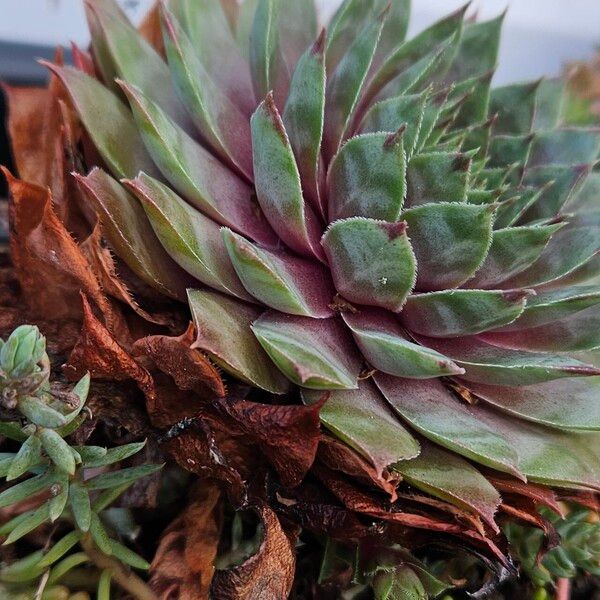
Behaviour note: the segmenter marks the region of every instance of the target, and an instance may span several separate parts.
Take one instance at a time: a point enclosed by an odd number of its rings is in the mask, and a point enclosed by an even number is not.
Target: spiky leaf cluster
[[[16,329],[5,341],[0,339],[0,384],[2,407],[13,419],[0,421],[0,435],[19,444],[18,451],[0,453],[0,476],[8,483],[0,493],[0,509],[15,507],[38,497],[40,501],[30,510],[16,511],[17,515],[0,524],[0,535],[6,545],[14,543],[44,524],[67,520],[75,528],[55,543],[0,569],[0,583],[11,588],[34,583],[47,571],[46,585],[51,589],[67,572],[91,559],[85,552],[68,554],[79,543],[85,548],[91,544],[105,556],[111,556],[129,566],[140,569],[149,568],[146,561],[116,540],[111,538],[100,516],[126,489],[138,480],[157,471],[161,466],[149,465],[112,470],[106,470],[139,452],[146,442],[128,444],[108,449],[103,447],[71,445],[65,438],[75,432],[83,422],[90,383],[89,375],[84,376],[68,393],[60,390],[50,384],[50,364],[46,349],[46,342],[36,326],[25,325]],[[105,587],[110,583],[110,574],[101,585]]]
[[[199,334],[195,345],[229,374],[266,391],[281,395],[298,385],[307,404],[330,394],[320,416],[325,426],[379,469],[392,466],[413,486],[479,514],[491,528],[500,497],[480,466],[546,485],[600,488],[598,374],[593,351],[600,346],[598,193],[600,176],[594,169],[600,146],[600,131],[561,125],[562,83],[549,80],[491,88],[503,18],[478,23],[465,18],[466,7],[437,22],[411,40],[404,40],[410,5],[406,0],[345,0],[320,35],[312,0],[243,2],[231,20],[219,1],[171,0],[161,4],[162,47],[158,51],[139,34],[112,0],[97,0],[86,5],[92,38],[94,69],[49,66],[61,80],[100,158],[87,176],[75,175],[79,186],[99,214],[109,245],[139,278],[169,298],[188,302]]]

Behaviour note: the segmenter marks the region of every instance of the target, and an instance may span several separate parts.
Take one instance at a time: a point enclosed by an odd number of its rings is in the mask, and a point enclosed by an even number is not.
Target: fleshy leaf
[[[253,115],[251,121],[253,148],[255,183],[258,201],[267,219],[279,236],[290,248],[303,255],[321,259],[323,254],[318,242],[321,229],[317,216],[309,205],[305,204],[297,165],[282,121],[272,96],[269,94]]]
[[[316,43],[305,52],[298,62],[291,81],[290,89],[283,116],[283,120],[296,160],[305,196],[319,214],[325,215],[324,201],[321,197],[321,172],[322,168],[320,150],[324,124],[325,94],[326,76],[324,62],[323,33]]]
[[[465,371],[443,355],[424,346],[411,342],[403,331],[398,320],[389,313],[375,309],[367,309],[363,308],[359,314],[343,313],[343,319],[350,329],[365,359],[375,368],[385,373],[401,377],[421,379],[461,374]]]
[[[42,63],[60,78],[67,90],[81,120],[97,149],[115,177],[135,177],[139,171],[144,171],[150,175],[159,176],[159,173],[146,150],[131,114],[126,105],[114,94],[95,79],[71,67],[60,67],[47,63]],[[98,120],[98,114],[102,114],[103,118]]]
[[[560,77],[555,79],[543,79],[538,88],[535,111],[533,129],[542,131],[554,129],[559,123],[562,113],[565,94],[565,78]]]
[[[384,10],[377,18],[368,21],[363,30],[356,34],[351,45],[340,61],[328,82],[326,98],[326,113],[323,146],[325,157],[330,158],[337,153],[350,125],[354,111],[358,104],[363,86],[372,63],[383,26],[388,11]]]
[[[375,600],[394,600],[398,599],[407,600],[419,600],[428,596],[421,581],[413,569],[406,564],[402,564],[390,569],[383,569],[378,571],[373,578],[373,589]]]
[[[437,203],[421,205],[404,211],[402,217],[408,224],[410,238],[417,262],[417,276],[416,289],[420,291],[444,290],[457,287],[469,279],[483,262],[490,246],[494,207],[470,205],[459,203]]]
[[[459,337],[483,332],[512,322],[523,312],[526,300],[530,292],[526,290],[464,290],[463,289],[410,295],[401,314],[401,321],[409,330],[418,334],[433,337]]]
[[[391,223],[358,217],[334,222],[329,228],[323,237],[322,243],[330,265],[335,286],[339,293],[351,302],[386,308],[395,311],[400,311],[407,297],[414,284],[416,275],[415,258],[406,233],[406,222]]]
[[[235,269],[243,285],[252,296],[270,307],[285,313],[318,318],[330,317],[333,313],[329,306],[333,299],[335,292],[328,271],[319,263],[310,261],[279,251],[272,251],[261,248],[229,230],[224,228],[223,234],[227,251]]]
[[[394,469],[400,473],[405,481],[419,489],[451,503],[475,512],[480,515],[493,529],[497,528],[494,521],[494,515],[501,499],[499,494],[496,490],[479,471],[464,459],[433,444],[421,442],[421,452],[417,458],[400,462],[394,465]]]
[[[489,145],[488,154],[488,165],[491,167],[508,167],[515,164],[520,166],[525,164],[529,156],[532,144],[532,135],[499,135],[493,137]]]
[[[218,365],[228,372],[244,381],[273,393],[281,394],[288,390],[289,384],[275,367],[252,333],[250,326],[260,315],[262,311],[257,307],[208,290],[189,290],[188,295],[190,307],[197,332],[197,338],[193,347],[201,349]]]
[[[468,386],[470,392],[490,404],[517,417],[552,427],[563,429],[600,430],[600,405],[597,401],[599,391],[600,377],[581,379],[564,379],[522,387],[496,386],[470,382]]]
[[[402,129],[397,133],[381,133],[363,134],[352,138],[346,142],[331,162],[327,178],[329,218],[330,222],[347,217],[364,217],[389,221],[398,221],[406,192],[406,183],[405,176],[406,166]]]
[[[406,204],[410,207],[428,203],[447,202],[461,202],[466,200],[471,164],[471,159],[468,155],[460,153],[450,153],[437,152],[420,154],[413,156],[408,165],[407,172],[407,195]]]
[[[215,83],[198,57],[196,50],[178,22],[163,6],[163,31],[166,51],[173,81],[193,120],[203,137],[222,158],[231,164],[248,179],[252,181],[252,150],[250,129],[247,117],[229,97]],[[215,7],[219,4],[203,2],[205,6]]]
[[[264,349],[282,372],[294,383],[310,389],[357,389],[361,365],[352,340],[341,322],[336,318],[321,320],[281,314],[269,311],[252,324],[252,330]]]
[[[521,477],[518,464],[519,458],[509,441],[501,434],[481,420],[477,416],[466,404],[452,395],[439,380],[422,381],[403,379],[377,374],[374,381],[394,409],[418,431],[429,439],[446,448],[484,465]]]
[[[323,424],[339,438],[357,451],[381,471],[398,461],[411,459],[419,455],[420,445],[396,417],[374,385],[368,381],[360,381],[358,390],[346,390],[332,391],[320,411],[320,417]],[[321,399],[322,392],[302,389],[302,397],[305,402],[312,404]]]
[[[100,217],[103,227],[103,232],[113,249],[135,274],[145,282],[168,296],[184,301],[186,297],[185,291],[192,283],[193,279],[171,259],[158,240],[142,207],[134,196],[128,193],[121,185],[102,170],[95,167],[86,178],[75,174],[76,180],[94,206]]]
[[[466,283],[468,288],[489,288],[499,285],[504,281],[526,269],[538,259],[550,239],[563,225],[559,223],[545,226],[516,227],[494,230],[491,245],[485,260],[473,278]]]
[[[139,90],[124,83],[120,83],[126,93],[146,146],[160,170],[177,191],[204,213],[216,221],[252,238],[267,243],[272,243],[274,239],[273,233],[252,204],[252,188],[234,174],[182,130],[155,104]]]
[[[551,164],[574,165],[593,162],[597,158],[600,147],[600,129],[589,129],[563,128],[536,134],[531,151],[528,163],[529,167]]]
[[[195,278],[213,288],[242,299],[253,300],[245,290],[227,256],[219,225],[186,203],[165,185],[142,173],[135,179],[124,182],[140,201],[156,234],[167,252],[177,263]]]
[[[496,134],[508,134],[512,135],[527,134],[532,130],[540,81],[529,83],[518,83],[495,88],[491,93],[490,104],[490,114],[498,114],[494,129]]]
[[[419,337],[418,341],[425,345],[438,351],[449,357],[466,370],[466,374],[462,376],[465,380],[490,384],[520,386],[533,384],[568,377],[600,375],[600,369],[594,367],[581,361],[563,356],[506,349],[488,343],[476,337],[453,339],[439,339]]]

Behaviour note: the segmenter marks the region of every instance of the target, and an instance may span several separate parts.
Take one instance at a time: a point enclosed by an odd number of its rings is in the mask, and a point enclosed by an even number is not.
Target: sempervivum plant
[[[85,4],[91,29],[93,63],[79,52],[76,69],[50,64],[92,143],[85,144],[85,168],[74,174],[79,190],[98,214],[107,244],[137,278],[167,298],[189,303],[198,335],[194,346],[232,377],[273,394],[294,393],[306,404],[325,401],[319,413],[325,428],[381,472],[390,468],[412,486],[479,518],[481,536],[499,531],[493,517],[501,501],[498,489],[513,491],[525,482],[578,490],[600,488],[600,410],[595,349],[600,346],[599,173],[593,171],[600,147],[600,131],[561,126],[561,82],[546,80],[491,89],[503,17],[480,23],[465,18],[466,6],[407,41],[408,0],[345,0],[321,34],[312,0],[224,2],[213,0],[173,0],[162,2],[157,15],[163,37],[150,44],[126,19],[113,0],[95,0]],[[399,512],[397,522],[426,527],[416,519],[403,521]]]

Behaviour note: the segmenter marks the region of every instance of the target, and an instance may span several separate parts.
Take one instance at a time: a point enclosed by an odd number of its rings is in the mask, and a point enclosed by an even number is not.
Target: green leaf
[[[80,565],[90,562],[89,558],[84,552],[80,552],[68,556],[61,561],[52,569],[48,581],[48,585],[52,585],[59,581],[68,573]]]
[[[14,561],[7,565],[5,563],[2,568],[1,579],[3,584],[20,584],[37,579],[42,575],[43,569],[39,566],[38,562],[43,553],[40,549],[20,559]]]
[[[421,381],[396,378],[378,373],[375,377],[376,384],[397,413],[420,433],[432,441],[469,459],[504,472],[511,473],[520,478],[519,457],[512,446],[511,440],[480,420],[470,407],[452,395],[438,379]]]
[[[543,226],[516,227],[494,230],[490,248],[485,260],[472,279],[467,282],[466,286],[470,288],[487,288],[496,286],[529,267],[538,259],[554,233],[563,227],[563,223]]]
[[[115,177],[135,177],[140,170],[157,177],[159,173],[147,152],[128,107],[114,94],[95,79],[76,69],[69,67],[60,67],[47,63],[42,63],[47,67],[61,80],[68,92],[76,111],[98,151]],[[100,113],[102,118],[97,118]]]
[[[17,423],[9,422],[0,422],[0,435],[9,439],[20,442],[24,442],[28,437],[25,433],[23,433],[22,429]]]
[[[129,482],[113,488],[106,489],[98,495],[92,504],[92,511],[98,514],[111,506],[129,487],[135,483],[135,481],[129,481]]]
[[[563,128],[550,131],[537,133],[534,139],[528,163],[529,167],[552,164],[573,165],[593,162],[597,157],[600,150],[600,130],[571,128]]]
[[[237,274],[245,288],[252,296],[270,307],[286,313],[317,318],[324,318],[332,316],[332,311],[329,306],[335,294],[329,273],[321,264],[314,261],[308,261],[280,251],[271,251],[259,247],[228,229],[222,230],[227,251]]]
[[[263,212],[272,227],[282,240],[293,250],[302,255],[322,260],[322,250],[318,243],[322,228],[311,206],[305,204],[302,192],[300,175],[285,128],[271,94],[269,94],[252,116],[251,123],[256,194]]]
[[[20,397],[18,404],[19,411],[33,423],[42,427],[57,428],[65,424],[66,422],[65,416],[52,408],[41,399],[33,396]]]
[[[355,314],[347,313],[343,314],[343,319],[352,332],[356,342],[366,360],[375,368],[383,372],[401,377],[421,379],[462,374],[464,370],[447,358],[439,353],[408,340],[398,320],[387,312],[363,308],[360,313]]]
[[[142,281],[169,297],[179,299],[185,299],[186,287],[192,285],[193,279],[171,259],[156,236],[144,210],[137,199],[126,191],[121,185],[102,170],[94,168],[86,178],[75,174],[76,181],[99,215],[103,229],[103,233],[116,253]]]
[[[79,542],[79,536],[76,531],[72,531],[51,546],[51,548],[44,554],[37,564],[38,567],[43,569],[52,565],[61,558]]]
[[[147,561],[125,546],[116,541],[111,539],[110,542],[113,556],[122,562],[134,568],[142,570],[149,570],[150,565]]]
[[[531,132],[534,121],[540,81],[520,83],[497,87],[492,90],[490,100],[490,114],[497,114],[497,118],[494,126],[495,134],[522,135]]]
[[[106,466],[122,461],[134,455],[142,450],[146,444],[146,440],[142,442],[126,444],[108,450],[104,449],[103,455],[84,459],[84,464],[85,468],[94,468]]]
[[[142,465],[142,466],[126,468],[121,470],[100,474],[86,481],[86,486],[88,490],[100,490],[117,487],[135,481],[153,474],[160,470],[163,465]]]
[[[324,216],[325,210],[321,190],[322,165],[320,151],[324,122],[326,76],[324,62],[323,33],[312,47],[308,48],[298,62],[291,81],[289,93],[283,116],[283,120],[297,164],[305,196],[317,213]]]
[[[106,456],[108,450],[104,447],[94,446],[72,446],[72,450],[73,449],[78,452],[82,459],[83,463],[87,466],[88,462],[99,460]]]
[[[69,493],[70,504],[76,524],[81,531],[86,532],[90,529],[92,511],[91,508],[90,497],[86,486],[76,481],[73,481],[70,486]]]
[[[360,362],[351,339],[344,327],[337,319],[333,318],[320,320],[283,314],[270,311],[263,315],[253,323],[252,330],[259,342],[275,364],[293,383],[312,389],[355,389],[358,385],[357,381],[360,370]]]
[[[388,11],[384,10],[377,18],[368,21],[363,30],[353,36],[353,42],[339,62],[328,83],[326,97],[326,113],[323,143],[324,156],[329,159],[336,154],[340,147],[342,141],[348,132],[354,111],[358,104],[363,87],[373,60],[379,39]]]
[[[417,574],[407,565],[402,565],[390,570],[384,570],[378,571],[373,579],[373,589],[375,600],[427,600],[428,596]]]
[[[359,135],[347,141],[333,159],[329,167],[327,179],[328,197],[329,221],[351,217],[363,217],[393,221],[399,219],[406,191],[406,163],[403,142],[403,128],[397,133],[372,133]]]
[[[144,174],[140,174],[135,180],[131,180],[124,182],[135,194],[142,204],[155,233],[170,256],[183,268],[195,278],[213,288],[242,299],[253,300],[245,290],[227,256],[219,225],[188,204],[168,187]]]
[[[330,265],[334,282],[337,290],[348,301],[400,311],[416,280],[416,261],[407,235],[405,222],[391,223],[358,217],[334,222],[323,236],[322,243]]]
[[[392,411],[371,381],[360,381],[358,390],[343,390],[331,392],[320,412],[320,420],[328,429],[372,464],[380,473],[398,461],[403,461],[416,457],[420,451],[420,444],[403,425]],[[312,404],[322,399],[323,393],[304,389],[301,392],[304,403]]]
[[[28,437],[23,443],[12,462],[6,477],[6,481],[11,481],[21,476],[32,466],[40,462],[42,458],[41,453],[41,446],[40,438],[35,434]]]
[[[193,345],[207,354],[210,359],[229,373],[240,379],[258,387],[277,394],[285,393],[289,387],[289,383],[272,363],[249,327],[262,314],[263,310],[255,306],[243,303],[209,290],[190,290],[188,293],[190,306],[198,337]]]
[[[467,197],[467,189],[469,182],[469,174],[471,166],[471,159],[468,154],[456,153],[435,152],[419,154],[412,157],[407,167],[407,187],[406,206],[413,207],[427,203],[448,202],[464,202]]]
[[[396,463],[393,468],[400,473],[405,481],[420,490],[465,509],[479,514],[494,531],[498,529],[493,517],[501,501],[500,494],[477,469],[464,459],[433,444],[421,442],[421,453],[415,458]]]
[[[529,156],[532,145],[532,135],[526,135],[519,136],[511,135],[501,135],[492,137],[489,145],[488,154],[488,160],[487,164],[491,167],[509,167],[512,165],[524,166]]]
[[[55,465],[62,471],[72,476],[75,472],[76,466],[75,459],[68,444],[58,433],[53,430],[44,428],[40,430],[39,437],[44,450]]]
[[[404,211],[402,218],[408,223],[408,232],[417,263],[417,272],[416,289],[420,291],[444,290],[457,287],[469,279],[478,269],[486,257],[491,241],[494,206],[479,206],[445,202],[434,204],[426,204]]]
[[[97,600],[111,600],[111,588],[112,572],[107,569],[101,573],[98,581]]]
[[[61,517],[67,505],[69,493],[69,477],[66,473],[55,472],[55,480],[51,489],[52,496],[48,501],[48,511],[50,520],[53,524],[57,519]]]
[[[102,553],[109,555],[112,555],[112,550],[111,541],[105,528],[97,514],[92,512],[91,517],[90,527],[89,531],[94,542]]]
[[[4,490],[0,495],[0,508],[4,508],[13,504],[23,501],[49,487],[52,483],[52,476],[48,472],[44,474],[29,478]]]
[[[565,78],[562,77],[554,79],[543,79],[540,83],[537,94],[533,129],[542,131],[553,129],[558,126],[563,109],[565,93]]]
[[[6,524],[5,528],[9,529],[7,538],[3,543],[3,545],[9,545],[20,539],[38,527],[48,519],[48,509],[47,504],[44,504],[36,509],[23,514],[17,523],[15,519]],[[4,535],[4,527],[0,534],[0,535]],[[16,523],[16,526],[11,526]]]

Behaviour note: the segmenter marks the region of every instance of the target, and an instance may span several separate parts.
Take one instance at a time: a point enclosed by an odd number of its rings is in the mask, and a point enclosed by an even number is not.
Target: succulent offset
[[[230,375],[270,393],[284,394],[298,387],[306,404],[327,398],[320,415],[324,426],[380,470],[391,467],[414,487],[479,514],[492,529],[500,495],[488,478],[490,469],[549,486],[600,489],[600,419],[598,349],[600,345],[600,173],[593,170],[600,151],[600,131],[560,125],[561,83],[552,79],[491,89],[503,17],[479,24],[465,18],[467,6],[404,42],[410,6],[407,0],[345,0],[321,34],[312,1],[245,0],[234,21],[217,0],[171,0],[160,5],[164,57],[145,41],[112,0],[87,3],[95,65],[81,63],[78,68],[47,65],[60,78],[97,152],[97,165],[86,175],[73,175],[99,216],[110,247],[142,281],[169,298],[189,303],[198,334],[195,346]]]

